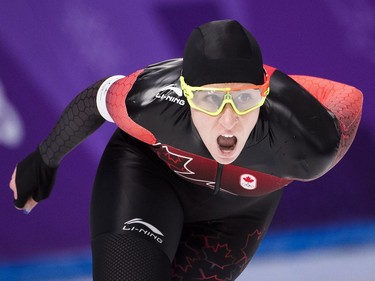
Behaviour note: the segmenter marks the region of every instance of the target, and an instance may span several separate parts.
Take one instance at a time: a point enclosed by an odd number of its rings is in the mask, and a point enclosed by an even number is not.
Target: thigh
[[[177,248],[183,223],[183,215],[181,206],[165,173],[161,174],[157,159],[147,146],[122,133],[117,133],[111,140],[104,153],[100,163],[94,185],[91,206],[91,231],[93,250],[94,273],[98,267],[105,271],[106,261],[111,258],[118,261],[125,260],[128,266],[144,272],[151,269],[165,272],[166,259],[169,263],[173,258]],[[133,255],[137,255],[137,251],[152,254],[149,261],[140,266],[139,259],[129,258]],[[163,259],[164,268],[153,265],[158,262]],[[119,264],[117,271],[126,271]]]
[[[224,218],[186,224],[182,233],[179,247],[172,265],[172,280],[212,280],[235,280],[245,268],[253,257],[269,227],[271,221],[279,201],[282,191],[278,191],[274,193],[259,199],[256,204],[251,205],[240,214]]]
[[[165,253],[152,243],[139,237],[127,234],[107,233],[97,236],[92,239],[92,248],[93,280],[97,281],[106,280],[141,281],[165,281],[170,280],[170,260]]]

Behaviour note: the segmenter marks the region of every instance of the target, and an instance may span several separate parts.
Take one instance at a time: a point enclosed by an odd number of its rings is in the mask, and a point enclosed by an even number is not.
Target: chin
[[[231,164],[235,159],[215,159],[217,163],[218,162],[219,164],[226,165]]]
[[[239,156],[236,154],[234,155],[229,156],[223,155],[213,155],[214,160],[219,163],[225,165],[233,163],[237,158]]]

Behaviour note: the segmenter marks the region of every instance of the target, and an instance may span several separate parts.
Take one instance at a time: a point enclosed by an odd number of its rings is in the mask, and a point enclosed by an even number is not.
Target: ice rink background
[[[86,0],[66,1],[19,1],[0,2],[0,267],[0,280],[90,280],[91,268],[89,245],[89,208],[91,187],[100,154],[114,129],[113,125],[107,124],[65,158],[60,168],[54,191],[50,198],[42,202],[28,217],[16,211],[12,204],[12,195],[8,188],[10,176],[16,163],[35,148],[48,133],[64,108],[76,94],[95,81],[114,74],[128,74],[149,64],[166,59],[181,56],[184,43],[192,28],[206,21],[227,18],[237,19],[256,36],[263,50],[264,62],[290,74],[300,74],[322,77],[353,85],[363,91],[365,98],[363,117],[356,139],[344,160],[325,176],[310,183],[293,183],[288,187],[270,230],[259,252],[240,280],[275,280],[366,281],[375,280],[375,191],[373,184],[375,145],[374,81],[375,65],[375,3],[369,0],[233,1],[177,1],[167,0],[113,1]]]

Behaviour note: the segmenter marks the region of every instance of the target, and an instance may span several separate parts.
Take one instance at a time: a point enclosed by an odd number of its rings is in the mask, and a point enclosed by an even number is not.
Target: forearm
[[[290,76],[308,91],[326,108],[335,116],[339,123],[341,134],[341,139],[336,158],[332,164],[333,167],[346,153],[353,141],[357,131],[361,117],[362,111],[363,95],[358,89],[341,83],[319,78],[304,76]]]
[[[101,80],[85,90],[76,97],[66,108],[60,117],[58,121],[46,139],[42,141],[38,148],[24,159],[18,163],[10,185],[15,195],[15,199],[14,203],[17,208],[24,209],[29,212],[39,201],[48,197],[52,190],[59,164],[63,157],[87,137],[101,126],[105,120],[98,111],[97,101],[98,91],[101,91],[101,86],[105,80]]]
[[[58,121],[46,139],[41,142],[39,148],[43,161],[50,167],[57,167],[64,156],[69,152],[87,137],[100,127],[104,123],[105,119],[100,114],[97,108],[96,99],[98,90],[104,80],[101,80],[96,83],[79,94],[66,108],[60,117]]]

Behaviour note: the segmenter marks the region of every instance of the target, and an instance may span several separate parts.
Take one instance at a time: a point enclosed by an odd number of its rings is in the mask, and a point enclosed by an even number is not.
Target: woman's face
[[[236,160],[243,149],[249,136],[256,124],[259,117],[259,107],[243,115],[240,115],[235,112],[230,104],[226,104],[224,108],[220,114],[216,116],[212,116],[191,107],[192,120],[203,142],[212,156],[218,163],[225,164],[229,164]],[[227,83],[223,84],[212,84],[207,86],[220,88],[227,87],[239,88],[244,85],[248,85],[250,84],[236,83]]]

